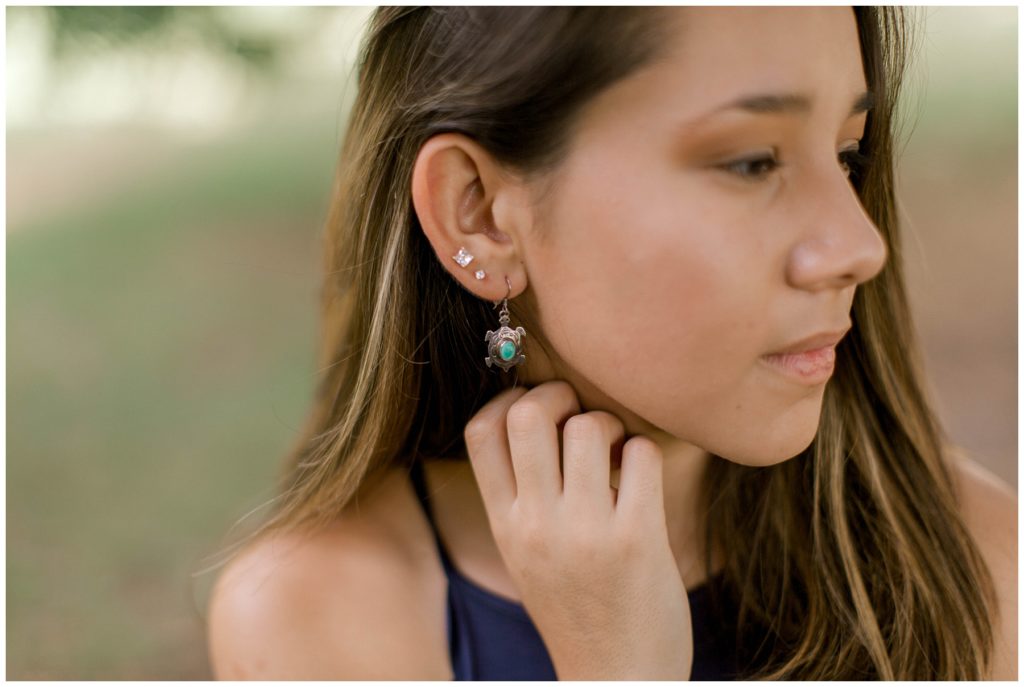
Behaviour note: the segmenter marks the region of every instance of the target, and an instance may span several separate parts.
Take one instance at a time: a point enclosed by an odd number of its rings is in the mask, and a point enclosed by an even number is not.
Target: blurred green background
[[[12,679],[209,679],[204,631],[205,597],[215,573],[201,574],[241,516],[267,502],[278,463],[300,424],[313,385],[320,236],[347,106],[354,94],[352,67],[368,8],[346,7],[7,7],[7,678]],[[906,145],[900,169],[911,290],[934,393],[952,436],[1016,489],[1017,345],[1017,8],[918,7],[919,48],[906,103]]]

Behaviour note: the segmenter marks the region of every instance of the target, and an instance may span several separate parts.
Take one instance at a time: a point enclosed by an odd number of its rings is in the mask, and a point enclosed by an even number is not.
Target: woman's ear
[[[457,133],[443,133],[430,138],[421,147],[413,167],[411,186],[412,201],[419,223],[442,264],[467,290],[494,303],[507,295],[513,297],[525,289],[527,281],[521,249],[529,227],[530,209],[527,204],[528,195],[519,181],[506,174],[485,150],[468,137]],[[511,294],[505,280],[506,275],[512,286]]]

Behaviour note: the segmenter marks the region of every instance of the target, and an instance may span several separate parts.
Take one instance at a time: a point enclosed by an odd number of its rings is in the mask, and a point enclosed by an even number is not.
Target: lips
[[[762,360],[771,367],[792,379],[802,384],[818,385],[828,380],[834,371],[835,361],[835,346],[826,346],[814,351],[800,353],[762,356]]]
[[[838,343],[849,330],[850,326],[836,331],[819,333],[803,339],[791,344],[784,348],[767,354],[777,356],[802,353],[810,351],[816,351],[823,348],[833,346]]]

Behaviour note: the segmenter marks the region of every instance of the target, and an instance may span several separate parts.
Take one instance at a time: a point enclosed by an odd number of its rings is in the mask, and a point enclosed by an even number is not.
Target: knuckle
[[[521,433],[534,431],[539,423],[544,420],[544,410],[540,403],[534,400],[521,400],[514,403],[509,409],[506,415],[507,429],[511,432]]]
[[[463,431],[463,437],[467,444],[477,444],[489,438],[505,419],[501,408],[510,404],[514,405],[527,392],[520,387],[511,389],[506,389],[498,394],[475,413],[466,424]]]
[[[611,538],[613,541],[616,549],[620,552],[622,556],[631,560],[636,560],[645,548],[641,534],[641,530],[632,522],[621,522],[611,530]]]
[[[563,400],[567,401],[571,404],[579,402],[578,401],[575,390],[570,383],[564,380],[553,380],[548,382],[552,387],[553,392]]]
[[[566,546],[574,559],[581,562],[586,569],[593,565],[600,565],[609,548],[609,532],[603,528],[581,524],[578,528],[574,529],[572,537]]]
[[[484,417],[477,415],[470,419],[465,426],[463,436],[467,447],[474,447],[479,446],[492,430],[492,423]]]
[[[572,538],[572,541],[577,550],[583,553],[594,549],[601,544],[604,538],[604,534],[602,530],[594,525],[588,520],[581,520],[576,523]]]
[[[623,447],[624,455],[628,448],[629,455],[642,460],[657,458],[661,456],[661,448],[654,440],[642,435],[636,435],[629,438]]]
[[[589,412],[582,414],[572,416],[566,421],[563,430],[564,436],[574,439],[586,438],[595,433],[603,432],[602,426],[600,421]]]
[[[616,416],[606,411],[595,410],[570,417],[566,422],[563,431],[573,438],[577,438],[597,436],[603,437],[607,442],[612,442],[618,437],[623,435],[625,430],[623,422]]]
[[[545,553],[549,545],[548,530],[545,524],[540,518],[532,516],[528,516],[521,519],[517,527],[518,533],[517,538],[524,549],[531,554],[540,554]]]
[[[590,413],[600,420],[608,438],[610,440],[623,434],[625,430],[624,423],[615,415],[609,412],[601,410],[595,410]]]

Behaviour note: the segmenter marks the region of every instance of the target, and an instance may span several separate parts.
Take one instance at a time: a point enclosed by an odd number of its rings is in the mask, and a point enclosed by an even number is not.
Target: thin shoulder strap
[[[439,535],[430,504],[427,485],[422,460],[414,459],[411,464],[409,474],[417,496],[430,527],[443,565],[447,572],[451,568],[451,562],[445,547]]]

